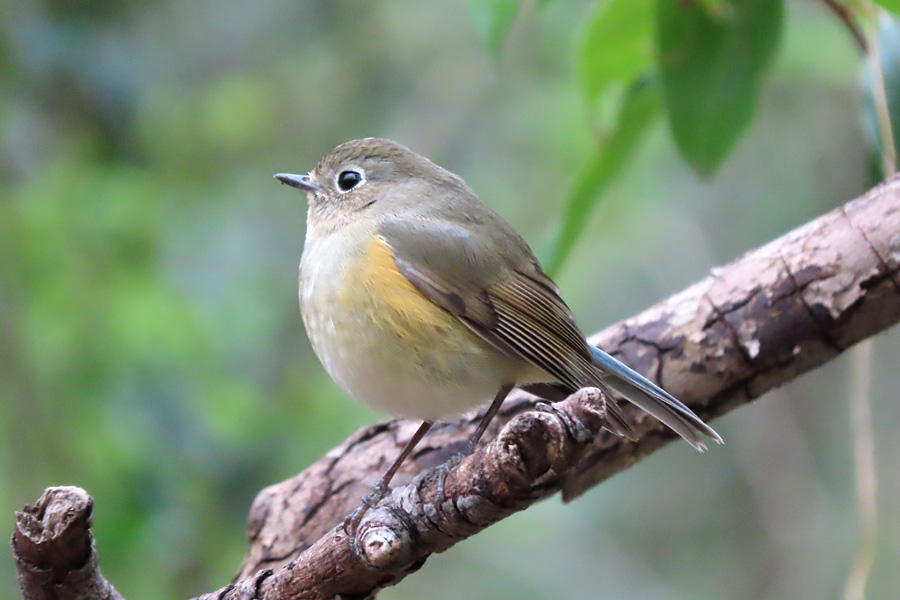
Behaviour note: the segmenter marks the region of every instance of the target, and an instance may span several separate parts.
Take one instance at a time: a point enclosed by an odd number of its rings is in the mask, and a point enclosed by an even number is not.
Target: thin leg
[[[469,443],[470,447],[468,453],[471,454],[476,448],[478,443],[492,420],[496,415],[505,399],[513,388],[515,384],[504,384],[496,394],[490,406],[475,431],[470,438]]]
[[[373,492],[382,492],[377,500],[380,500],[389,490],[389,484],[401,465],[420,441],[433,425],[432,421],[424,421],[419,427],[412,437],[407,443],[395,461],[376,483],[373,487]]]
[[[360,521],[369,508],[373,507],[390,492],[389,484],[404,461],[433,425],[431,421],[424,421],[404,447],[400,454],[385,473],[378,479],[369,493],[362,498],[362,504],[343,521],[342,527],[349,535],[353,536]]]
[[[464,450],[454,455],[445,463],[436,468],[439,479],[436,491],[436,504],[442,504],[444,499],[444,493],[443,486],[445,477],[460,461],[474,452],[478,443],[492,420],[496,415],[505,399],[513,388],[515,384],[504,384],[499,390],[475,431],[470,438]]]

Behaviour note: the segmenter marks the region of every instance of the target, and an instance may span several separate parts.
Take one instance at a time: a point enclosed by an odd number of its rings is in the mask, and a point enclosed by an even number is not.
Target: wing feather
[[[583,387],[591,386],[623,396],[667,425],[698,449],[704,448],[699,436],[701,432],[720,442],[719,436],[688,408],[657,386],[608,355],[589,345],[576,324],[570,310],[561,298],[555,285],[541,270],[527,245],[510,230],[504,237],[488,231],[473,236],[473,222],[463,225],[445,221],[434,223],[426,221],[389,221],[382,224],[381,236],[392,250],[397,268],[425,297],[457,317],[471,330],[505,354],[534,364],[571,393]],[[613,399],[607,406],[609,427],[612,432],[635,440],[634,428]],[[502,242],[506,247],[492,247]]]

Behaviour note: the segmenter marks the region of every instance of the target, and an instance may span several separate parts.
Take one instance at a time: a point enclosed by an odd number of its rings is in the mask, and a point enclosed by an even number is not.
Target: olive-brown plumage
[[[345,391],[368,406],[402,417],[424,420],[422,435],[434,420],[454,416],[494,399],[488,420],[513,385],[565,395],[590,385],[622,396],[654,415],[698,449],[703,449],[702,434],[720,442],[719,436],[678,400],[600,350],[589,345],[551,279],[545,275],[529,246],[501,217],[480,201],[462,179],[394,141],[369,137],[339,145],[307,175],[276,174],[278,180],[306,191],[309,201],[306,241],[300,267],[300,304],[310,341],[327,371]],[[616,403],[609,404],[609,430],[632,439],[634,431]],[[380,483],[383,491],[399,462]]]

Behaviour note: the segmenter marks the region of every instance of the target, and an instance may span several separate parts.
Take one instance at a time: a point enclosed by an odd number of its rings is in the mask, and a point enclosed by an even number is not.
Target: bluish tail
[[[710,427],[706,424],[690,409],[670,394],[610,355],[591,345],[593,363],[601,371],[603,382],[618,393],[671,428],[698,450],[703,451],[706,447],[700,437],[700,433],[719,443],[723,443],[721,437]]]

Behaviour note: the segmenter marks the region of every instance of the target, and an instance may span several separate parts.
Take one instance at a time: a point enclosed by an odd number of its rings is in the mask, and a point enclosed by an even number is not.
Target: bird
[[[462,178],[393,140],[365,137],[335,147],[307,174],[277,173],[276,180],[306,193],[308,204],[305,241],[299,268],[299,301],[306,332],[317,357],[339,388],[372,410],[422,422],[414,435],[365,498],[353,521],[388,493],[390,481],[408,455],[436,421],[449,419],[491,402],[462,454],[470,454],[514,386],[555,402],[585,387],[597,387],[610,397],[621,397],[658,419],[698,450],[705,450],[704,437],[722,444],[722,438],[681,401],[604,351],[588,343],[552,279],[546,275],[528,244],[502,217],[481,201]],[[635,441],[635,430],[618,404],[608,401],[605,428],[617,435]]]

